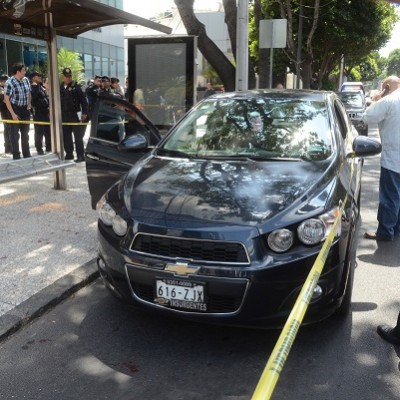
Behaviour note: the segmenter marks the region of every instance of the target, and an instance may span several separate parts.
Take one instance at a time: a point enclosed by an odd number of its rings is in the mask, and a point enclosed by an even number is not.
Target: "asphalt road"
[[[183,400],[208,399],[239,400],[250,399],[279,333],[275,331],[250,330],[202,325],[173,319],[165,319],[131,309],[111,297],[100,282],[96,281],[25,327],[0,345],[0,399],[42,399]],[[362,217],[351,315],[346,318],[333,317],[321,323],[301,328],[276,388],[273,399],[342,400],[352,399],[373,400],[400,400],[400,349],[384,342],[375,332],[378,323],[395,323],[400,306],[399,252],[400,238],[392,243],[378,243],[361,238],[364,230],[375,229],[378,192],[379,156],[366,160],[363,178]]]

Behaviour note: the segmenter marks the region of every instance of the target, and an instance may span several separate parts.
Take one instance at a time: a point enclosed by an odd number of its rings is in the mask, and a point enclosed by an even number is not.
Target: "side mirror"
[[[354,148],[352,153],[348,154],[349,157],[354,155],[357,157],[362,157],[376,155],[381,153],[382,149],[381,143],[378,140],[363,136],[359,136],[354,139],[352,146]]]
[[[118,144],[117,149],[120,151],[125,152],[133,150],[141,150],[145,149],[149,146],[148,143],[147,139],[144,135],[140,134],[136,134],[136,135],[129,136],[129,137],[123,140]]]

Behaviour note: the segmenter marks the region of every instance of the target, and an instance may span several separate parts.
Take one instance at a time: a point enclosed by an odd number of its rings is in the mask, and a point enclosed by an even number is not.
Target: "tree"
[[[281,0],[262,0],[262,13],[267,16],[273,15],[273,18],[285,18],[288,22],[288,44],[285,50],[288,66],[294,73],[296,68],[298,40],[300,36],[299,27],[300,15],[303,23],[302,35],[303,39],[301,45],[302,54],[300,71],[304,87],[309,87],[312,75],[318,78],[318,86],[322,88],[322,83],[339,64],[343,55],[347,70],[352,69],[365,61],[372,51],[380,49],[389,40],[393,26],[398,19],[396,8],[385,1],[375,0],[352,1],[344,0],[323,0],[303,1],[303,7],[300,11],[299,1]]]
[[[391,51],[388,57],[387,63],[387,67],[386,71],[387,75],[395,75],[399,76],[400,74],[400,49],[396,49],[392,51]]]
[[[258,50],[259,19],[278,18],[288,19],[287,48],[274,54],[274,66],[280,65],[279,69],[289,68],[292,72],[296,72],[298,42],[301,37],[301,49],[300,72],[304,87],[309,88],[313,77],[317,77],[319,89],[338,66],[343,55],[346,69],[350,71],[354,68],[366,62],[372,51],[377,51],[389,40],[393,26],[399,18],[396,12],[396,7],[383,0],[314,0],[304,1],[301,11],[299,1],[283,0],[251,0],[251,12],[252,24],[249,31],[252,40],[250,44],[251,60],[258,63],[256,69],[260,77],[260,83],[265,77],[267,69],[265,51]],[[226,90],[234,90],[235,67],[218,48],[207,35],[204,25],[197,20],[193,11],[194,0],[174,0],[188,33],[198,36],[199,49],[218,74],[225,86]],[[233,54],[236,55],[236,18],[237,12],[235,0],[223,0],[225,11],[225,19],[232,45]],[[254,69],[249,67],[249,88],[253,87]],[[300,14],[303,27],[300,33],[299,28]]]
[[[57,58],[60,79],[62,75],[62,70],[67,67],[71,69],[72,73],[72,79],[79,83],[85,80],[84,67],[82,61],[79,56],[79,53],[68,50],[64,48],[60,48],[57,54]],[[61,83],[61,78],[60,81]]]
[[[188,34],[198,36],[198,47],[201,52],[208,62],[218,74],[225,87],[225,90],[230,91],[235,90],[235,67],[231,62],[207,35],[205,27],[195,16],[193,8],[194,0],[174,0]],[[225,12],[225,23],[227,24],[228,32],[230,38],[232,51],[236,60],[236,38],[237,12],[236,1],[232,0],[223,0]],[[255,75],[253,66],[251,60],[249,60],[249,88],[255,87]]]

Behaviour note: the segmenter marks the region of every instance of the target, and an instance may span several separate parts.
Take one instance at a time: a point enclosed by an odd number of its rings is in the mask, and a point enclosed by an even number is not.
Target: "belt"
[[[27,108],[27,104],[25,105],[17,105],[12,103],[12,106],[16,108],[25,108],[26,109]]]

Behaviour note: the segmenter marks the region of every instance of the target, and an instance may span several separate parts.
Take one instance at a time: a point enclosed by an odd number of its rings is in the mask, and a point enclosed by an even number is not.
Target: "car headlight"
[[[106,200],[104,195],[97,204],[96,208],[98,212],[100,220],[107,226],[111,226],[114,232],[118,236],[124,236],[127,232],[128,228],[128,224],[124,219],[120,217],[112,207]]]
[[[113,220],[112,225],[113,230],[117,236],[124,236],[126,233],[128,229],[128,226],[126,221],[119,216],[117,214]]]
[[[318,243],[322,241],[325,236],[325,225],[321,220],[313,218],[305,221],[300,224],[297,230],[298,236],[301,242],[307,245],[313,245]]]
[[[287,229],[279,229],[271,232],[268,236],[267,242],[270,248],[274,251],[280,253],[284,252],[290,249],[293,244],[293,232]]]
[[[317,218],[312,218],[302,222],[297,229],[297,233],[300,241],[307,245],[314,245],[324,240],[328,235],[333,226],[336,219],[339,214],[339,208],[337,207],[332,210],[322,215]],[[336,235],[340,234],[341,226],[339,220],[338,229]]]

